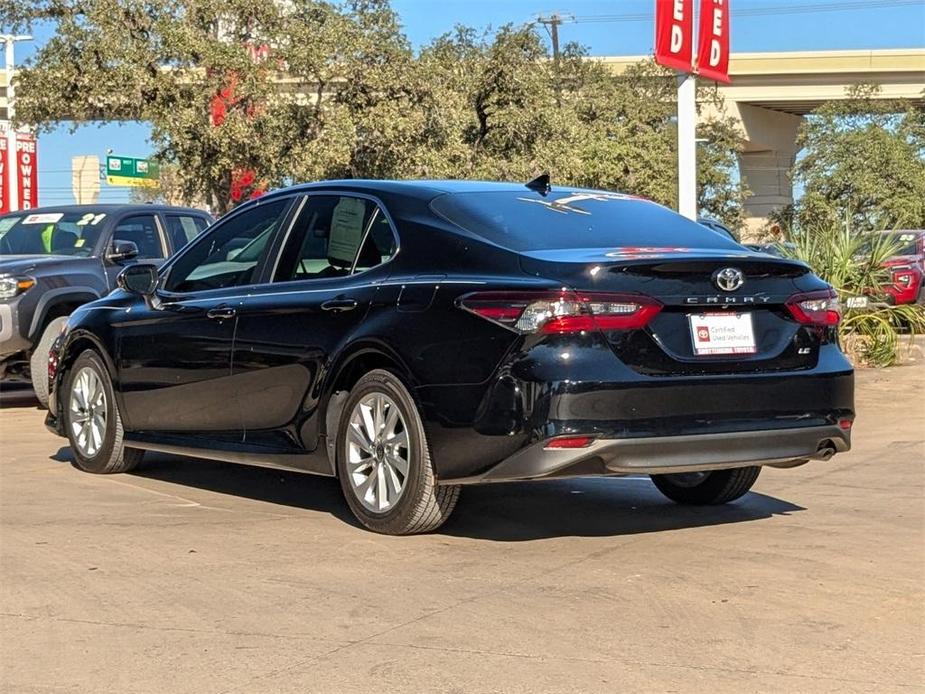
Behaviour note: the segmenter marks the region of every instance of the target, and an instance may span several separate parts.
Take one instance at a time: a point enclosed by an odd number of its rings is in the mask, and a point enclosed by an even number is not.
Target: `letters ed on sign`
[[[701,0],[698,39],[698,48],[697,71],[699,75],[711,79],[729,83],[730,79],[728,75],[730,36],[730,0]]]
[[[656,16],[655,59],[659,64],[685,72],[692,72],[693,40],[693,0],[656,0]]]

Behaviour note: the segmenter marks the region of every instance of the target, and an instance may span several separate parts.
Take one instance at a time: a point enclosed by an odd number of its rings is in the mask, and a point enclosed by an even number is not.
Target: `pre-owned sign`
[[[698,39],[698,50],[697,71],[700,76],[724,82],[731,82],[728,72],[729,58],[730,10],[728,0],[701,0]]]
[[[27,133],[16,133],[16,173],[18,181],[18,209],[21,210],[33,208],[38,206],[37,155],[37,144],[34,136]]]
[[[656,12],[655,59],[659,64],[685,72],[692,72],[693,44],[693,0],[656,0]]]

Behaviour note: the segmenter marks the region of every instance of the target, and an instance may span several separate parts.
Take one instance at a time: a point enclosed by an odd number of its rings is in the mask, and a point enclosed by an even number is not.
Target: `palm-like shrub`
[[[898,252],[898,243],[889,235],[853,231],[836,224],[822,228],[806,229],[801,234],[790,239],[791,244],[781,246],[782,253],[805,262],[821,277],[832,285],[839,294],[843,312],[839,330],[843,347],[855,361],[875,366],[890,366],[901,359],[903,341],[910,345],[915,334],[925,332],[925,308],[921,305],[892,305],[887,303],[883,288],[891,284],[891,270],[883,264]],[[868,306],[854,308],[855,299],[867,296]]]

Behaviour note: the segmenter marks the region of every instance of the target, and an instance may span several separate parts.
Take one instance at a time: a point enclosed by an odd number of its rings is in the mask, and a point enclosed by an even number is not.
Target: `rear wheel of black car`
[[[414,400],[397,376],[387,370],[373,370],[361,378],[350,392],[341,414],[337,438],[337,472],[344,495],[353,513],[364,526],[376,532],[394,535],[422,533],[434,530],[445,522],[455,506],[459,493],[459,487],[437,485],[425,432]]]
[[[761,468],[757,466],[706,472],[679,473],[650,476],[655,485],[666,497],[680,504],[703,505],[715,505],[724,504],[738,499],[749,491],[758,477]]]
[[[69,372],[60,405],[67,435],[78,467],[87,472],[103,474],[125,472],[134,468],[142,459],[143,451],[125,447],[123,441],[124,433],[120,415],[115,402],[112,384],[108,371],[98,354],[91,350],[86,350],[78,356]]]

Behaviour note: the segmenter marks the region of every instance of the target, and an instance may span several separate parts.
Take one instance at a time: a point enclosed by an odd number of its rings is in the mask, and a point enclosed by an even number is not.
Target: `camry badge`
[[[745,280],[743,272],[737,268],[727,267],[716,272],[713,276],[713,280],[716,286],[721,290],[729,292],[737,290],[743,285]]]

